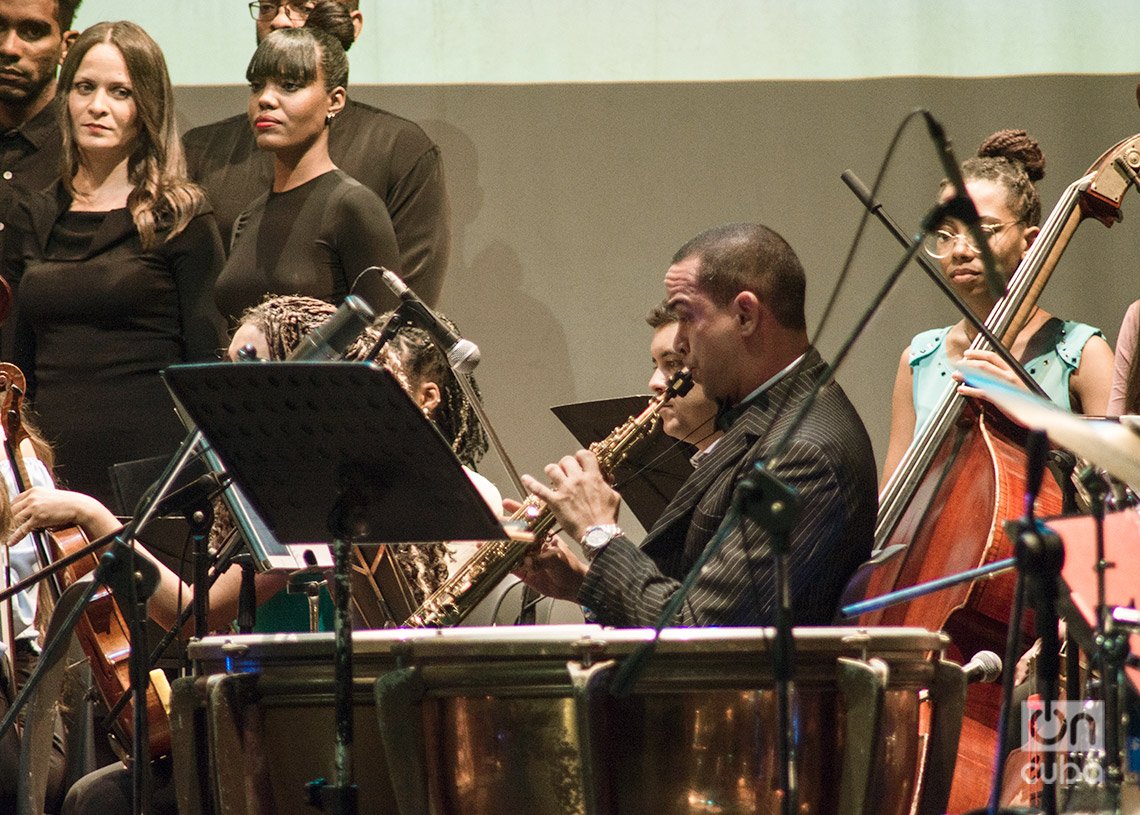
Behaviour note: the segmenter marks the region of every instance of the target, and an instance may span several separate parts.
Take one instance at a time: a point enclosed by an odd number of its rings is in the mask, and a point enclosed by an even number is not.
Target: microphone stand
[[[1006,645],[1006,664],[1011,665],[1018,658],[1021,622],[1027,585],[1035,606],[1035,624],[1042,644],[1037,663],[1037,686],[1044,703],[1045,719],[1051,721],[1051,710],[1056,703],[1059,656],[1057,597],[1059,576],[1064,560],[1064,548],[1059,536],[1034,518],[1034,506],[1044,472],[1048,442],[1044,431],[1034,430],[1029,433],[1027,448],[1028,456],[1024,516],[1021,520],[1006,522],[1006,533],[1015,540],[1015,556],[1018,574]],[[1001,707],[997,733],[998,737],[989,802],[985,812],[991,815],[1006,811],[998,808],[1008,745],[1008,731],[1013,699],[1013,671],[1005,670],[1003,678]],[[1042,806],[1046,815],[1057,815],[1056,773],[1044,773]]]
[[[496,452],[508,476],[521,498],[525,499],[527,491],[523,485],[518,471],[495,430],[482,402],[476,393],[467,373],[461,370],[459,364],[453,362],[447,349],[432,330],[418,324],[422,314],[416,309],[405,310],[403,302],[383,330],[381,336],[370,351],[369,358],[373,357],[389,339],[395,335],[401,325],[417,326],[423,328],[447,360],[455,378],[487,435],[489,442]],[[519,615],[516,624],[533,624],[536,619],[536,605],[541,596],[527,585],[523,584]]]
[[[213,560],[213,570],[206,579],[203,589],[195,583],[194,589],[195,597],[202,589],[208,594],[220,577],[228,571],[231,564],[238,563],[242,565],[244,579],[247,565],[252,569],[249,556],[239,551],[245,543],[240,536],[235,534],[220,550]],[[193,603],[186,603],[179,612],[177,621],[164,633],[147,658],[147,674],[155,666],[162,655],[197,611]],[[124,693],[107,712],[106,721],[113,720],[130,700],[130,694]],[[242,630],[242,605],[248,605],[239,601],[238,608],[238,634],[251,634],[250,630]],[[195,636],[199,637],[203,636],[195,628]]]

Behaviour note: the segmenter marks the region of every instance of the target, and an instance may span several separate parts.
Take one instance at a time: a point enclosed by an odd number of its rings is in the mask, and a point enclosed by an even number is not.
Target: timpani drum
[[[773,629],[666,629],[629,693],[620,699],[608,692],[615,668],[652,638],[652,631],[580,625],[357,632],[354,636],[354,737],[351,760],[362,813],[457,815],[516,812],[550,815],[669,815],[775,813],[780,811],[777,713],[772,668]],[[921,629],[796,628],[793,715],[801,813],[906,813],[942,811],[953,765],[966,682],[960,668],[939,658],[948,638]],[[309,813],[305,783],[332,775],[334,733],[332,636],[319,634],[212,636],[189,646],[199,677],[177,682],[172,716],[181,811],[192,812],[208,794],[225,813]],[[920,725],[920,712],[929,697],[929,720]]]

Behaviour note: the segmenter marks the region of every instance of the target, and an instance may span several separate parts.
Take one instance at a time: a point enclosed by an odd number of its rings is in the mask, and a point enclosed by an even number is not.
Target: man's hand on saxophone
[[[621,533],[616,524],[621,498],[604,477],[595,454],[586,449],[544,467],[551,486],[542,484],[529,475],[522,475],[524,487],[543,501],[566,533],[581,542],[588,554],[599,551],[609,539]],[[568,545],[556,537],[548,537],[541,546],[527,555],[515,573],[520,579],[547,596],[574,601],[590,565],[577,556]]]

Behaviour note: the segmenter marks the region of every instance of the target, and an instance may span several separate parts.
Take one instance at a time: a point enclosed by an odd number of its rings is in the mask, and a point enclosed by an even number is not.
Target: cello
[[[949,388],[922,431],[916,436],[881,493],[873,556],[862,575],[867,598],[988,564],[1012,555],[1012,544],[1003,533],[1002,522],[1019,516],[1025,489],[1024,431],[991,406],[960,396],[955,388]],[[986,325],[1008,347],[1031,316],[1037,300],[1078,226],[1089,217],[1110,226],[1121,218],[1120,203],[1129,188],[1140,181],[1140,138],[1139,134],[1119,142],[1096,160],[1085,175],[1068,186],[1011,278],[1007,290],[986,319]],[[1008,573],[982,579],[862,615],[860,625],[915,625],[948,632],[963,662],[982,648],[1003,652],[1015,579]],[[986,805],[996,745],[1001,690],[994,685],[972,685],[969,689],[949,807],[952,812]],[[1061,512],[1061,492],[1056,483],[1047,478],[1037,501],[1037,514],[1045,516]],[[986,348],[985,340],[979,335],[970,348]]]
[[[128,622],[108,589],[101,587],[93,596],[76,627],[75,633],[91,668],[93,683],[107,707],[122,695],[129,693],[129,662],[131,651]],[[0,362],[0,390],[3,394],[3,423],[5,449],[12,468],[18,490],[22,492],[33,486],[27,464],[36,458],[30,435],[22,422],[22,403],[26,385],[23,373],[12,363]],[[162,700],[166,676],[160,671],[153,671],[147,689],[148,745],[151,759],[169,754],[171,745],[169,718]],[[32,533],[40,568],[90,546],[86,536],[77,526]],[[98,564],[99,552],[92,553],[44,579],[39,600],[53,606],[68,587],[94,570]],[[134,738],[134,709],[128,703],[108,725],[116,751],[125,761]],[[46,619],[51,608],[42,608],[38,613]]]

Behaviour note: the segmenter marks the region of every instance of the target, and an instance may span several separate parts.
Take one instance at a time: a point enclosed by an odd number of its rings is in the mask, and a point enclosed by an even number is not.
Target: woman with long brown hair
[[[186,179],[184,157],[174,123],[173,92],[161,50],[145,31],[132,22],[107,22],[87,28],[70,48],[61,70],[58,87],[64,145],[62,176],[52,188],[26,201],[20,223],[19,257],[7,259],[19,277],[15,358],[28,379],[30,396],[44,432],[56,447],[59,477],[73,488],[107,502],[113,498],[107,468],[114,463],[171,453],[184,434],[158,373],[169,364],[210,358],[222,344],[221,323],[210,297],[223,257],[220,237],[201,190]]]

